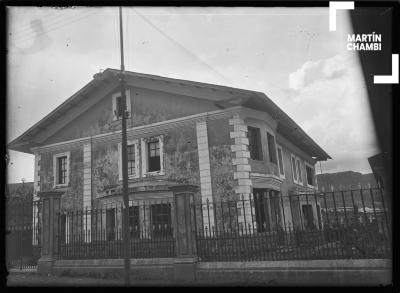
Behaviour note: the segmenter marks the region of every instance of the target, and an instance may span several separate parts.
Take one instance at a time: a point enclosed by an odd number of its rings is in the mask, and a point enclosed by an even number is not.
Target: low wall
[[[93,277],[112,278],[123,278],[124,274],[124,259],[95,259],[91,260],[56,260],[52,269],[54,275],[73,275],[75,276],[80,275]],[[131,280],[155,280],[170,281],[174,279],[174,258],[162,258],[158,259],[131,259]]]
[[[373,286],[390,284],[392,279],[391,264],[391,260],[381,260],[370,259],[366,260],[318,260],[296,261],[277,261],[243,262],[220,262],[198,263],[197,266],[196,278],[198,282],[205,282],[236,285],[242,284],[288,286],[308,286],[312,285],[331,286],[341,286],[345,285],[364,286]]]
[[[391,266],[391,260],[366,259],[368,260],[320,260],[298,261],[268,261],[246,262],[199,262],[195,264],[195,279],[194,284],[213,285],[220,284],[233,286],[242,284],[251,285],[296,286],[302,285],[341,286],[345,285],[364,286],[374,286],[390,284],[392,279]],[[124,264],[122,259],[109,259],[107,260],[57,260],[53,267],[53,273],[57,275],[79,275],[116,278],[122,278],[124,273]],[[131,280],[152,280],[161,281],[167,284],[175,282],[175,258],[165,259],[131,259]]]

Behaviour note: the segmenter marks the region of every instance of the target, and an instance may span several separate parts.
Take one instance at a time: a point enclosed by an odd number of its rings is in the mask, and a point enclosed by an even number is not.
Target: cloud
[[[377,146],[375,133],[368,101],[368,96],[366,91],[360,66],[357,62],[357,55],[339,55],[316,61],[307,61],[298,69],[289,75],[290,89],[284,91],[286,98],[282,106],[287,110],[288,115],[292,117],[333,159],[323,163],[324,172],[330,172],[350,170],[364,172],[371,172],[367,158],[379,152]]]
[[[289,75],[289,88],[295,90],[300,90],[318,81],[323,80],[339,78],[345,74],[347,69],[348,63],[345,58],[341,55],[337,55],[332,58],[314,61],[308,61],[300,68],[297,71],[293,72]]]

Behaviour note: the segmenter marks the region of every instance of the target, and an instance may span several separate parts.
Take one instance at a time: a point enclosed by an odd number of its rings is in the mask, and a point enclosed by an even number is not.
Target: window
[[[298,179],[296,167],[296,158],[292,153],[291,155],[291,161],[292,171],[293,179],[294,183],[298,183]]]
[[[255,218],[257,226],[257,232],[261,232],[270,231],[271,226],[270,219],[270,208],[268,205],[267,194],[266,189],[255,189],[254,187],[253,191],[254,201],[254,206]]]
[[[57,184],[64,184],[66,183],[67,167],[67,156],[57,157],[58,173],[58,177]]]
[[[314,182],[315,172],[313,167],[309,164],[305,162],[306,168],[305,166],[306,172],[306,178],[307,186],[312,187],[316,186],[315,185]]]
[[[298,175],[298,183],[301,184],[302,184],[302,180],[301,163],[299,158],[296,158],[296,162]]]
[[[278,161],[279,173],[281,178],[285,178],[284,166],[283,161],[283,152],[281,146],[277,145],[277,157]]]
[[[68,243],[67,240],[67,218],[66,214],[61,214],[60,217],[60,231],[61,243]]]
[[[108,208],[110,209],[106,209],[106,232],[107,240],[114,240],[116,235],[116,225],[115,212],[115,208]]]
[[[118,120],[122,118],[122,99],[121,92],[117,92],[112,95],[112,102],[114,121],[117,120]],[[128,117],[131,117],[131,103],[130,90],[126,90],[126,108],[128,112]]]
[[[305,204],[307,205],[302,205],[302,209],[304,222],[304,225],[306,229],[311,229],[315,228],[314,218],[313,213],[312,205],[310,204]]]
[[[262,160],[262,154],[261,143],[260,130],[259,128],[249,127],[248,126],[248,131],[247,133],[249,142],[249,146],[250,158],[254,160]]]
[[[160,169],[160,154],[159,141],[157,140],[158,141],[148,142],[148,160],[149,164],[148,169],[149,172],[159,171]]]
[[[267,133],[268,148],[269,154],[270,162],[277,164],[276,148],[275,145],[275,137],[268,132]]]
[[[138,178],[139,176],[139,163],[138,144],[138,140],[129,140],[127,143],[127,150],[128,172],[128,177],[129,179]],[[122,180],[122,147],[121,143],[118,144],[119,166],[119,180]]]
[[[155,205],[151,205],[151,211],[152,229],[152,233],[153,237],[171,237],[172,235],[172,226],[171,209],[171,205],[169,204],[153,204]]]
[[[135,145],[129,145],[128,147],[127,145],[128,167],[128,176],[133,176],[136,174],[135,165]]]
[[[142,171],[144,177],[152,175],[164,175],[163,162],[163,136],[158,136],[142,139],[141,143],[142,151]]]
[[[133,238],[139,238],[140,236],[139,214],[139,207],[137,206],[130,206],[128,210],[129,225],[130,233],[130,237]]]
[[[123,97],[119,96],[117,97],[116,98],[116,109],[114,115],[115,115],[120,119],[122,116],[122,98]]]
[[[268,232],[281,227],[282,220],[281,217],[281,206],[280,198],[278,192],[270,189],[258,188],[253,188],[254,202],[254,210],[255,220],[257,224],[257,232]]]
[[[301,163],[300,158],[292,154],[291,155],[291,160],[293,179],[294,183],[299,184],[303,184],[302,177],[301,167]]]
[[[63,153],[57,154],[53,156],[53,160],[54,180],[54,185],[55,187],[59,187],[68,186],[69,182],[69,162],[70,152],[67,152]]]

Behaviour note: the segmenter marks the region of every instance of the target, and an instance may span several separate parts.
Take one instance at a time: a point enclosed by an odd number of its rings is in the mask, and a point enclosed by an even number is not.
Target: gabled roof
[[[241,105],[250,108],[269,113],[272,117],[278,121],[278,132],[283,136],[318,160],[326,160],[331,158],[322,148],[303,131],[299,125],[295,123],[292,119],[263,93],[254,91],[198,82],[170,78],[154,75],[125,71],[125,77],[128,83],[133,81],[138,83],[152,81],[159,85],[174,86],[180,85],[182,90],[186,89],[187,93],[202,92],[196,97],[208,100],[214,103],[217,107],[224,108]],[[103,86],[114,82],[117,83],[120,71],[115,69],[108,68],[102,72],[95,74],[90,82],[38,122],[9,144],[7,147],[13,150],[31,153],[30,148],[41,144],[36,142],[32,139],[39,133],[55,122],[58,118],[64,115],[66,111],[76,106],[86,97],[92,92]]]

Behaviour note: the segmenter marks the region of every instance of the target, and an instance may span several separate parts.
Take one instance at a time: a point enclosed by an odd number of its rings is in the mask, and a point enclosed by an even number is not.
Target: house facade
[[[321,214],[318,201],[310,202],[305,198],[297,196],[297,203],[301,206],[297,215],[290,211],[290,194],[313,193],[316,189],[314,166],[316,162],[330,159],[329,155],[320,147],[285,113],[264,94],[259,92],[130,72],[126,72],[126,93],[129,116],[127,120],[129,196],[138,225],[163,224],[173,221],[172,194],[168,187],[180,183],[188,183],[200,186],[195,198],[199,202],[217,202],[239,198],[254,199],[284,196],[283,209],[278,210],[279,215],[285,214],[285,220],[280,219],[275,225],[296,225],[301,222],[316,223]],[[95,74],[93,80],[19,137],[9,144],[9,149],[35,154],[34,193],[52,190],[62,191],[62,211],[80,210],[104,207],[108,209],[102,222],[116,230],[122,226],[122,217],[112,207],[122,204],[121,121],[121,97],[117,70],[107,69],[101,73]],[[158,200],[163,203],[150,206],[146,209],[135,208],[135,203],[150,199]],[[217,217],[211,208],[202,216],[213,220]],[[238,221],[245,221],[246,211],[251,206],[244,206]],[[93,225],[93,218],[88,218],[83,224],[84,230]],[[67,231],[69,219],[65,219]]]

